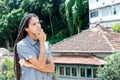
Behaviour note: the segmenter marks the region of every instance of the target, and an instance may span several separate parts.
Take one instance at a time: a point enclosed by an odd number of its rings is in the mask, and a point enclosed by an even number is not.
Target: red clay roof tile
[[[60,64],[58,63],[63,64],[78,64],[91,65],[104,65],[106,62],[103,60],[93,56],[59,56],[52,58],[54,59],[54,63],[57,63]]]
[[[51,51],[54,52],[111,52],[120,51],[120,33],[117,33],[107,29],[101,26],[97,26],[99,27],[93,27],[95,28],[88,29],[82,32],[71,37],[57,43],[51,46]]]

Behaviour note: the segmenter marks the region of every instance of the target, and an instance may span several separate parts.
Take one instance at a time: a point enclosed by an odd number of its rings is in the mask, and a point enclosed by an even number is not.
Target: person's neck
[[[38,39],[37,38],[35,34],[28,34],[28,36],[32,39],[37,42]]]

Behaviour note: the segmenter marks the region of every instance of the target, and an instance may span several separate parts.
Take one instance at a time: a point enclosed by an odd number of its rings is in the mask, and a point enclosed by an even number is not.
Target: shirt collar
[[[37,43],[37,42],[32,39],[27,35],[26,38],[29,43],[33,45]]]

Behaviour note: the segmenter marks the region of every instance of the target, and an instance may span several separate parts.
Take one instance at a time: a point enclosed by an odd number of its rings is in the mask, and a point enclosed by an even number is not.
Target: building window
[[[81,68],[80,72],[81,70],[81,77],[85,77],[85,68]]]
[[[113,9],[113,14],[116,14],[117,12],[115,6]]]
[[[92,71],[89,67],[87,70],[87,77],[90,77],[91,79],[92,75]]]
[[[75,66],[64,66],[60,65],[62,66],[58,67],[58,71],[56,70],[58,73],[59,71],[59,75],[62,76],[77,76],[77,67]],[[56,69],[57,69],[57,68],[56,67]]]
[[[95,78],[97,78],[97,69],[93,67],[89,68],[85,67],[80,67],[80,77]]]
[[[105,7],[107,8],[103,8],[102,11],[102,16],[108,16],[109,14],[109,7]]]
[[[98,17],[98,11],[94,11],[90,13],[91,18]]]
[[[66,75],[69,76],[70,76],[70,67],[66,67]]]
[[[64,75],[64,67],[60,67],[60,75]]]
[[[111,14],[114,15],[118,14],[119,10],[118,11],[119,6],[117,5],[113,5],[115,6],[112,6]]]
[[[96,78],[97,76],[97,69],[93,69],[93,77]]]
[[[57,72],[59,76],[63,76],[66,77],[64,76],[69,77],[75,77],[73,78],[77,77],[84,78],[89,78],[94,79],[92,78],[97,78],[97,74],[96,76],[97,72],[97,68],[93,66],[81,66],[77,65],[79,66],[68,65],[58,65],[60,66],[56,67],[56,74]],[[77,74],[80,73],[80,75]],[[79,67],[79,70],[78,68]]]
[[[72,67],[72,76],[77,76],[77,71],[76,67]]]

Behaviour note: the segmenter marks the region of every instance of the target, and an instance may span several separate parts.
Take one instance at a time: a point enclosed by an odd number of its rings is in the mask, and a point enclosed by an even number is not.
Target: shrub
[[[5,57],[2,65],[2,72],[0,72],[0,80],[14,80],[15,79],[14,76],[14,71],[13,60],[6,58]]]
[[[119,32],[120,34],[120,23],[115,23],[117,24],[112,25],[112,30],[116,32]]]
[[[98,74],[97,74],[99,78],[102,78],[102,80],[120,80],[120,53],[116,53],[114,54],[113,54],[105,58],[105,59],[107,62],[103,67],[99,67],[98,70]]]

